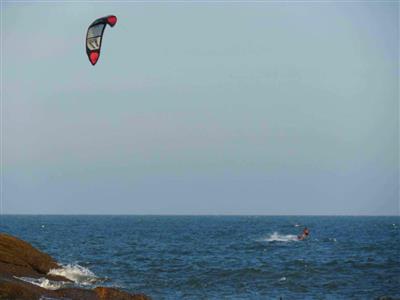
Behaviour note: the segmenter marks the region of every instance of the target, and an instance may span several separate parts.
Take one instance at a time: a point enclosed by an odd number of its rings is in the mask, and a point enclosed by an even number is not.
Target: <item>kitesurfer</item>
[[[309,229],[306,227],[305,227],[302,234],[298,236],[299,241],[300,240],[303,240],[309,236]]]

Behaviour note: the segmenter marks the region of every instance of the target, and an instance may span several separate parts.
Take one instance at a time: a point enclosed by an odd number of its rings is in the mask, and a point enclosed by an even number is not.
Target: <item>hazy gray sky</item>
[[[3,200],[5,213],[226,214],[399,214],[399,101],[398,97],[399,41],[399,2],[378,2],[221,3],[139,3],[58,3],[15,3],[5,1],[2,13],[3,36],[1,42],[3,53]],[[116,14],[119,23],[113,28],[106,28],[101,58],[93,68],[86,57],[84,42],[87,27],[94,19],[109,14]]]

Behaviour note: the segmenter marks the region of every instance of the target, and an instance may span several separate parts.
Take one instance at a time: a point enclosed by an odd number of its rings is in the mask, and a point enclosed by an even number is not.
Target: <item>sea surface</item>
[[[384,296],[400,299],[400,217],[274,216],[44,216],[17,216],[7,215],[1,217],[0,230],[26,240],[55,258],[63,264],[63,268],[51,271],[74,280],[76,285],[90,288],[97,285],[113,286],[132,292],[142,292],[156,299],[373,299]],[[20,278],[46,288],[60,288],[54,283],[38,279]],[[298,241],[297,237],[305,226],[310,229],[310,237],[304,241]]]

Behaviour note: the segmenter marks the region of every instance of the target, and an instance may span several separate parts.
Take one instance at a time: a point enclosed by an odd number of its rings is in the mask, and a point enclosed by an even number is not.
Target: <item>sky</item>
[[[2,152],[3,213],[12,214],[194,214],[321,215],[399,215],[399,5],[398,1],[354,2],[148,2],[20,2],[4,1],[2,5]],[[95,19],[110,14],[116,15],[119,21],[114,28],[106,27],[100,61],[93,67],[86,56],[84,39],[88,25]]]

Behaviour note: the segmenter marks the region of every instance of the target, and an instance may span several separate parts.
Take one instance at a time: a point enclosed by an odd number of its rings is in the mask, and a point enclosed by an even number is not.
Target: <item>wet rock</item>
[[[93,290],[97,293],[98,299],[105,300],[112,299],[129,300],[133,299],[140,300],[145,300],[149,299],[148,297],[142,294],[138,294],[132,295],[117,289],[111,288],[98,287]]]

